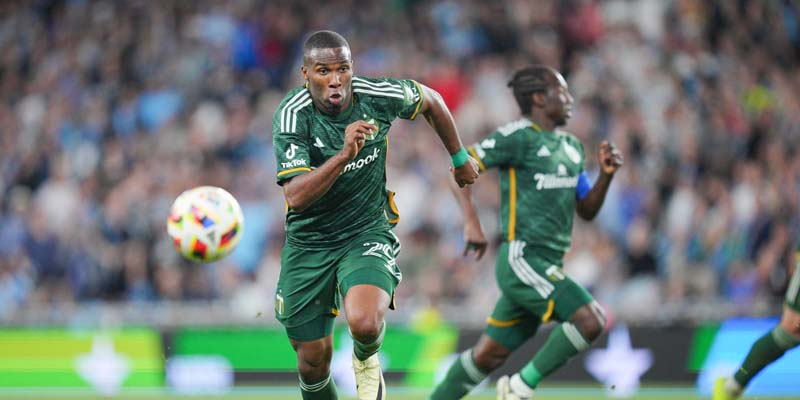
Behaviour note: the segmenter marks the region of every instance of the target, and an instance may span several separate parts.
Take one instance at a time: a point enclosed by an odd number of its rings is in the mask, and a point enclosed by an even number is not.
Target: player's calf
[[[316,341],[303,342],[291,340],[292,345],[297,354],[298,368],[301,392],[303,400],[333,400],[337,398],[337,389],[330,375],[330,364],[332,357],[332,337],[327,337]]]
[[[575,311],[568,322],[563,323],[555,327],[542,348],[528,364],[521,370],[504,381],[507,385],[503,387],[498,386],[498,398],[514,398],[527,399],[532,397],[534,390],[542,379],[559,368],[575,355],[588,349],[593,341],[601,335],[605,327],[605,319],[603,311],[597,303],[593,301]],[[503,389],[509,392],[502,395]]]

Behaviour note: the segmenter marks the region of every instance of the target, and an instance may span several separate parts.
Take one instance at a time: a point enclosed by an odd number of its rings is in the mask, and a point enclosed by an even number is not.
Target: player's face
[[[564,126],[572,115],[572,107],[574,99],[569,92],[567,83],[561,74],[556,72],[551,78],[547,99],[547,114],[552,119],[556,126]]]
[[[308,83],[308,88],[317,107],[329,114],[337,115],[350,105],[351,95],[352,59],[349,48],[345,47],[329,48],[313,49],[307,56],[301,72]]]

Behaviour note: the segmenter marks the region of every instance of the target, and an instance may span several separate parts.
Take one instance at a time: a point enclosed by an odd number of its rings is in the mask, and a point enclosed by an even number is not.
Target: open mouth
[[[337,105],[341,104],[343,97],[342,95],[338,93],[335,93],[329,96],[329,102],[332,104]]]

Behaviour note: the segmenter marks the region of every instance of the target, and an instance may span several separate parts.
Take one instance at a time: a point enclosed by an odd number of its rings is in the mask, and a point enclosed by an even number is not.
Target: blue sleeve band
[[[592,188],[592,185],[589,179],[589,177],[586,171],[584,171],[579,175],[576,190],[577,199],[581,200],[586,197]]]

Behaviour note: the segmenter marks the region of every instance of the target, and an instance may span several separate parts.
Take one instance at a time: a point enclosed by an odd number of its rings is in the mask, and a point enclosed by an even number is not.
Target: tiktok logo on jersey
[[[294,144],[290,144],[290,146],[288,150],[287,150],[285,154],[286,158],[291,160],[292,159],[294,158],[296,154],[296,150],[300,148],[298,146]]]
[[[290,168],[300,167],[308,165],[306,160],[301,158],[302,159],[298,159],[287,162],[281,162],[281,166],[283,169]]]

